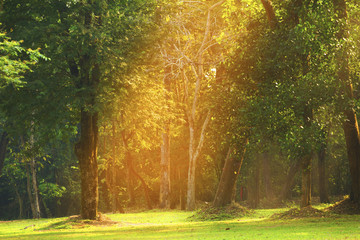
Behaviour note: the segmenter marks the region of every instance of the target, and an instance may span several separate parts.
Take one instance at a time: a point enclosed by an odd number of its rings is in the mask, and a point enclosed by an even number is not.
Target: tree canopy
[[[359,109],[359,7],[356,1],[274,0],[149,1],[71,0],[37,1],[3,0],[0,9],[0,193],[5,196],[0,202],[1,218],[45,217],[78,214],[87,219],[96,219],[99,211],[123,212],[133,208],[175,208],[194,210],[202,202],[212,202],[216,208],[237,201],[247,206],[256,208],[264,204],[280,203],[289,198],[299,198],[301,207],[311,206],[311,196],[319,196],[322,201],[329,201],[329,195],[349,194],[353,202],[360,203],[360,137],[357,117]]]

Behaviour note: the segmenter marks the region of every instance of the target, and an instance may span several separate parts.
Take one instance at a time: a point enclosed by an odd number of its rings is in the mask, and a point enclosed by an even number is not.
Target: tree
[[[38,50],[34,50],[30,49],[26,50],[21,46],[21,42],[15,41],[8,37],[2,31],[0,34],[0,54],[1,52],[0,61],[0,94],[4,94],[4,91],[7,91],[12,88],[16,89],[22,87],[27,82],[23,80],[25,73],[31,71],[30,66],[35,64],[39,59],[46,59]],[[0,146],[0,174],[3,167],[6,154],[9,137],[7,132],[4,128],[1,135]],[[0,124],[6,126],[6,119],[5,122]],[[5,105],[1,104],[2,109]],[[4,109],[3,108],[1,112],[3,113]]]
[[[257,96],[251,104],[257,106],[255,111],[263,110],[268,114],[269,118],[256,117],[256,113],[252,114],[255,118],[252,122],[257,123],[254,136],[264,135],[271,139],[276,138],[290,157],[295,159],[296,163],[289,176],[293,177],[297,168],[302,167],[302,197],[301,208],[310,205],[311,193],[311,160],[312,154],[319,146],[319,138],[321,129],[318,125],[318,119],[313,118],[321,107],[331,103],[334,99],[330,94],[336,92],[336,84],[332,75],[332,57],[326,54],[333,49],[330,43],[334,42],[333,34],[332,16],[324,10],[332,6],[328,3],[297,1],[279,4],[279,8],[283,7],[281,21],[277,19],[277,15],[270,1],[263,0],[262,3],[267,15],[271,31],[266,30],[262,35],[261,44],[267,47],[260,47],[259,61],[253,73],[254,80],[259,83],[257,90]],[[328,90],[324,97],[319,97],[319,85]],[[291,186],[291,179],[289,179],[287,186]],[[263,129],[262,134],[257,128]],[[311,12],[306,10],[311,8]],[[316,29],[325,29],[320,31]]]
[[[42,47],[52,60],[52,64],[59,63],[55,69],[50,69],[45,65],[41,66],[47,70],[37,75],[48,74],[46,78],[47,82],[52,83],[52,79],[59,77],[58,73],[64,73],[70,90],[57,95],[68,101],[66,107],[65,113],[70,112],[80,118],[80,133],[79,140],[75,147],[80,166],[82,183],[82,218],[96,219],[98,202],[97,195],[97,180],[98,176],[97,163],[98,128],[99,114],[102,108],[98,97],[106,94],[106,86],[109,81],[113,80],[108,77],[110,73],[117,72],[119,76],[124,75],[136,65],[136,61],[141,57],[142,47],[149,42],[148,31],[155,29],[154,24],[156,20],[154,2],[128,1],[120,3],[105,1],[92,1],[76,2],[58,1],[54,4],[40,4],[35,1],[30,3],[14,2],[5,1],[3,10],[5,14],[1,17],[6,21],[6,28],[15,30],[13,36],[21,37]],[[44,115],[37,111],[36,119],[45,119]],[[45,122],[51,122],[48,117]],[[56,102],[49,102],[48,106]],[[59,110],[59,106],[53,109]],[[57,119],[54,123],[60,123]]]
[[[346,42],[349,39],[349,35],[347,27],[347,9],[345,0],[334,0],[333,3],[337,19],[338,29],[336,36],[339,42],[339,48],[337,52],[337,74],[339,82],[342,84],[342,90],[346,101],[350,102],[354,97],[353,92],[353,88],[350,77],[349,64],[349,54],[348,50],[349,46]],[[346,104],[344,111],[345,118],[343,126],[344,130],[351,176],[352,182],[351,199],[356,202],[360,202],[360,141],[359,128],[356,113],[351,104]]]
[[[236,185],[237,176],[239,175],[241,167],[245,153],[247,143],[243,143],[242,146],[243,149],[236,149],[236,153],[234,155],[234,149],[230,147],[226,157],[224,166],[220,180],[215,197],[213,203],[214,207],[222,207],[232,202]]]
[[[170,208],[170,198],[171,190],[170,185],[171,187],[170,180],[170,125],[170,121],[166,121],[164,125],[164,129],[162,135],[161,156],[161,160],[160,167],[161,165],[160,190],[160,208]],[[170,76],[171,72],[169,67],[165,68],[164,85],[165,90],[164,92],[167,106],[170,111],[170,105],[169,100],[170,102],[171,83]]]
[[[172,67],[171,76],[173,76],[174,96],[184,113],[189,135],[188,150],[189,163],[187,185],[187,199],[186,208],[192,211],[195,207],[195,179],[197,162],[205,140],[205,135],[211,116],[211,111],[207,108],[204,100],[202,100],[208,90],[206,84],[214,80],[214,74],[211,70],[220,62],[210,58],[215,54],[217,42],[215,38],[217,31],[215,21],[219,8],[225,1],[212,1],[211,3],[199,2],[193,3],[179,2],[180,11],[173,18],[168,19],[173,25],[171,31],[171,36],[166,44],[171,50],[167,50],[162,54],[167,66]],[[201,13],[201,21],[194,20],[193,16],[197,16]],[[205,26],[204,32],[197,30]]]

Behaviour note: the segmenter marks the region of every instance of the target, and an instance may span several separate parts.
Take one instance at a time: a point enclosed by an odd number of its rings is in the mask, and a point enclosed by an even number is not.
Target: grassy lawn
[[[351,216],[347,215],[339,216],[335,215],[328,218],[315,218],[280,220],[275,220],[268,218],[274,213],[279,213],[288,209],[267,209],[265,210],[257,210],[251,215],[239,219],[222,221],[190,221],[187,219],[193,212],[169,211],[165,212],[157,211],[151,211],[140,213],[116,214],[107,214],[109,218],[117,222],[116,224],[108,225],[98,225],[68,221],[68,218],[45,219],[35,220],[20,220],[5,222],[0,222],[0,239],[102,239],[204,239],[314,239],[360,239],[360,215]]]

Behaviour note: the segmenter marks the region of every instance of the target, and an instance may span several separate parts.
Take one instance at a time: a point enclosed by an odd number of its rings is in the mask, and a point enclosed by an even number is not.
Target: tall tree
[[[161,167],[160,188],[160,208],[170,208],[170,192],[171,194],[170,183],[170,124],[169,120],[164,123],[164,130],[162,134],[161,157],[161,164],[160,162]],[[169,94],[171,93],[171,68],[167,67],[165,71],[164,82],[166,104],[169,110],[170,108],[170,98]]]
[[[301,207],[305,207],[311,204],[311,162],[312,152],[318,148],[318,137],[321,131],[317,126],[316,121],[313,116],[320,108],[334,100],[330,97],[319,98],[317,86],[322,86],[327,88],[329,92],[334,90],[334,85],[331,65],[332,58],[327,56],[327,52],[332,50],[326,42],[332,40],[332,35],[331,15],[324,10],[332,6],[328,3],[324,3],[308,1],[294,1],[277,5],[284,8],[282,19],[279,21],[270,1],[262,1],[268,18],[273,37],[279,38],[271,46],[273,52],[264,58],[261,64],[272,80],[273,84],[267,85],[270,81],[264,75],[259,89],[264,92],[262,98],[266,101],[273,99],[279,104],[273,108],[272,113],[283,115],[282,120],[286,127],[279,132],[271,131],[276,135],[280,137],[280,141],[289,146],[292,156],[296,162],[294,170],[301,167],[302,171],[302,196]],[[328,29],[325,31],[315,31],[316,27],[322,29]],[[288,98],[285,94],[294,94],[292,98]],[[270,37],[266,41],[271,42],[275,40]],[[313,14],[309,14],[308,9],[312,9]],[[311,40],[315,34],[317,41]],[[329,76],[325,82],[323,76]],[[270,66],[276,66],[273,70]],[[280,37],[283,41],[279,42]],[[296,127],[299,123],[300,128]],[[265,60],[270,57],[269,61]]]
[[[190,101],[188,94],[190,89],[185,89],[185,97],[188,104],[186,104],[186,116],[188,121],[189,131],[189,166],[188,173],[187,196],[187,210],[194,210],[196,197],[195,192],[195,177],[196,163],[204,143],[205,132],[210,119],[211,114],[210,109],[207,113],[202,125],[200,135],[197,144],[195,138],[195,128],[196,114],[198,106],[198,99],[200,95],[201,84],[204,80],[205,75],[204,70],[204,55],[206,48],[211,42],[210,37],[212,21],[213,21],[213,13],[214,9],[224,3],[224,1],[219,1],[214,4],[207,9],[207,15],[205,29],[200,47],[196,51],[195,60],[198,66],[194,66],[193,63],[191,67],[194,74],[196,80],[194,92],[192,101]],[[187,79],[186,72],[183,72],[186,83]],[[185,84],[186,88],[188,87],[188,84]]]
[[[149,43],[149,39],[154,39],[148,33],[155,28],[155,1],[149,1],[145,3],[137,1],[114,2],[105,0],[99,1],[88,0],[79,2],[57,1],[53,3],[39,3],[35,1],[30,4],[19,1],[4,1],[4,15],[2,15],[6,28],[14,30],[13,36],[24,39],[33,44],[42,48],[52,60],[52,65],[41,65],[43,71],[36,72],[38,77],[50,85],[45,84],[47,92],[35,99],[39,102],[53,95],[62,99],[57,103],[52,101],[42,102],[43,107],[48,109],[47,115],[40,111],[35,111],[34,118],[45,120],[48,129],[52,123],[58,123],[61,118],[51,121],[53,111],[63,107],[63,113],[59,116],[64,117],[64,113],[70,113],[78,116],[80,120],[80,136],[75,148],[81,172],[82,206],[81,214],[83,218],[95,219],[97,215],[98,195],[97,149],[98,145],[98,123],[102,109],[100,97],[108,96],[115,96],[109,86],[115,71],[118,75],[117,83],[121,82],[120,78],[136,67],[136,61],[146,54],[142,47]],[[56,82],[61,84],[60,90],[69,89],[66,91],[59,91],[54,95],[55,89],[51,89]],[[57,82],[53,79],[63,79]],[[52,110],[51,105],[55,105]]]
[[[350,78],[349,63],[349,46],[347,42],[349,38],[347,8],[345,0],[333,0],[333,3],[336,15],[338,26],[338,31],[336,35],[340,46],[337,52],[337,73],[339,82],[341,82],[344,96],[346,101],[350,102],[354,99],[353,86]],[[345,119],[343,125],[345,136],[348,157],[352,182],[351,199],[356,202],[360,202],[360,139],[358,122],[356,113],[352,105],[347,104],[344,111]]]
[[[325,160],[326,158],[326,154],[327,144],[329,136],[326,136],[326,139],[320,147],[320,148],[317,153],[318,157],[318,170],[319,188],[320,202],[323,203],[328,203],[330,202],[329,199],[326,186],[326,164]],[[324,135],[328,135],[326,132]]]
[[[218,33],[215,20],[221,5],[226,1],[215,1],[185,2],[179,1],[179,7],[181,11],[169,20],[173,25],[171,29],[171,37],[167,44],[170,48],[165,51],[163,55],[166,60],[167,65],[172,67],[172,74],[174,80],[173,95],[179,105],[183,111],[187,125],[188,137],[188,154],[189,164],[187,176],[187,190],[186,209],[191,210],[195,209],[196,189],[196,183],[195,179],[197,162],[204,144],[205,135],[211,116],[211,111],[206,105],[204,98],[209,90],[207,83],[213,81],[214,74],[211,70],[220,62],[221,56],[216,56],[216,60],[210,56],[214,56],[217,43],[215,37]],[[199,32],[200,27],[205,29]],[[201,18],[197,17],[193,16],[199,16],[200,13]]]

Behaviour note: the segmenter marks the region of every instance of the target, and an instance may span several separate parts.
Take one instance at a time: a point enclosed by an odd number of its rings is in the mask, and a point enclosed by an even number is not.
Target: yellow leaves
[[[188,35],[183,35],[182,34],[181,39],[186,42],[191,41],[195,41],[195,36],[191,34],[186,34]]]
[[[168,22],[170,21],[170,16],[168,15],[165,17],[165,21]]]
[[[225,37],[225,33],[222,31],[219,36],[214,36],[215,39],[217,43],[221,44],[223,41]]]

